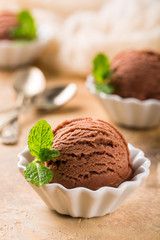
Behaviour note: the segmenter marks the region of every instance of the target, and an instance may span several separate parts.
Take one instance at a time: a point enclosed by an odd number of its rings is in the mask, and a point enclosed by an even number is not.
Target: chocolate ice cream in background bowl
[[[28,146],[18,155],[19,159],[18,168],[21,173],[50,209],[54,210],[62,214],[69,215],[73,217],[83,217],[88,218],[102,216],[115,211],[121,205],[149,174],[150,161],[146,158],[141,150],[132,146],[131,144],[127,144],[121,133],[113,126],[109,123],[102,120],[94,120],[91,118],[80,118],[63,122],[55,128],[52,133],[51,126],[44,120],[40,120],[30,131],[28,139]]]
[[[87,79],[86,84],[92,94],[94,94],[102,104],[109,115],[113,121],[119,124],[127,127],[136,128],[149,128],[158,126],[160,123],[160,53],[151,51],[143,50],[130,50],[119,53],[112,61],[110,65],[108,58],[104,54],[99,54],[94,58],[93,65],[93,75],[89,75]]]
[[[32,15],[32,13],[27,10],[21,10],[17,12],[6,11],[0,11],[0,68],[13,68],[33,62],[38,56],[41,52],[49,40],[51,34],[49,30],[45,25],[41,24],[41,25],[37,24],[35,19]]]

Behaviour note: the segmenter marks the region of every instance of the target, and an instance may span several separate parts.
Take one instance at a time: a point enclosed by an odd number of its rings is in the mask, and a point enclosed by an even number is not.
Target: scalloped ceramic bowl
[[[82,217],[89,218],[94,217],[103,216],[109,213],[113,212],[120,207],[120,206],[129,196],[140,184],[149,174],[150,160],[144,157],[144,153],[140,150],[136,148],[129,144],[129,148],[131,160],[133,165],[134,174],[132,179],[121,184],[120,184],[118,188],[108,187],[103,187],[95,191],[87,189],[88,188],[79,187],[72,189],[67,189],[61,185],[55,183],[47,184],[41,187],[37,187],[29,183],[50,209],[54,210],[61,214],[70,215],[73,217]],[[34,159],[30,154],[28,147],[27,147],[18,155],[19,159],[18,167],[20,172],[24,175],[24,171],[28,163]]]
[[[51,37],[51,30],[48,26],[44,25],[42,25],[37,27],[37,39],[29,41],[15,40],[0,40],[0,67],[3,68],[14,68],[28,64],[33,62],[40,54],[48,42]]]
[[[127,127],[140,128],[149,128],[158,126],[160,123],[160,100],[152,99],[150,99],[142,101],[135,98],[123,98],[119,96],[114,94],[110,94],[108,95],[102,92],[97,92],[95,88],[94,78],[91,74],[87,77],[86,86],[89,88],[90,92],[96,96],[112,119],[117,123],[121,125],[123,125]]]

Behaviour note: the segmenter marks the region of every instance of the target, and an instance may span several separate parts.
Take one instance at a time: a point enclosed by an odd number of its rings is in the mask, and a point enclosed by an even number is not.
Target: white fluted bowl
[[[135,98],[123,98],[117,95],[113,94],[106,94],[102,92],[97,92],[95,86],[94,78],[91,74],[87,78],[86,85],[89,89],[91,93],[95,95],[101,103],[106,111],[113,120],[114,121],[119,124],[129,127],[140,128],[149,128],[157,126],[160,124],[160,100],[152,99],[144,100],[142,101]]]
[[[34,40],[7,40],[0,40],[0,67],[3,68],[14,68],[28,64],[32,63],[40,54],[50,39],[51,37],[51,30],[48,26],[44,25],[42,25],[37,27],[37,38]]]
[[[29,183],[50,209],[55,210],[62,214],[70,215],[73,217],[83,217],[88,218],[102,216],[115,211],[129,196],[140,184],[149,174],[150,160],[144,157],[144,153],[140,150],[136,148],[129,144],[129,148],[131,160],[133,165],[134,174],[132,179],[121,184],[120,184],[118,188],[108,187],[103,187],[95,191],[87,189],[88,188],[79,187],[72,189],[68,189],[59,184],[53,183],[49,184],[39,187],[37,187]],[[19,159],[18,167],[20,172],[24,175],[24,171],[28,163],[34,160],[29,151],[28,147],[27,147],[18,155]]]

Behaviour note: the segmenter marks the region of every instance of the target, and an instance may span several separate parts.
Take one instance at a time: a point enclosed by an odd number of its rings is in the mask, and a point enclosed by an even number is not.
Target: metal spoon
[[[18,95],[16,103],[16,107],[11,109],[6,109],[5,111],[1,111],[1,113],[15,109],[16,110],[20,109],[27,102],[29,102],[30,98],[34,97],[35,96],[44,90],[46,86],[46,82],[45,78],[43,74],[38,68],[34,67],[28,67],[20,70],[14,75],[14,79],[13,86],[14,90],[18,93]],[[7,123],[3,125],[2,126],[0,130],[1,130],[0,138],[0,142],[6,144],[15,144],[18,140],[19,129],[18,116],[11,113],[10,118],[11,120]]]
[[[18,95],[15,108],[9,108],[1,111],[0,113],[3,113],[15,110],[16,109],[17,109],[27,102],[31,100],[29,99],[45,90],[46,85],[46,81],[44,76],[41,70],[35,67],[26,67],[16,72],[13,77],[13,88]]]
[[[16,92],[20,95],[22,95],[27,98],[30,98],[38,94],[44,90],[46,86],[46,81],[44,76],[41,70],[35,67],[30,67],[19,71],[17,73],[15,76],[15,80],[13,86]]]
[[[47,89],[40,94],[36,96],[31,99],[31,102],[36,109],[41,110],[54,110],[62,106],[72,99],[75,94],[77,90],[77,85],[73,83],[71,83],[67,85],[53,87],[49,89]]]
[[[15,118],[21,114],[32,108],[36,108],[40,110],[54,110],[62,106],[70,100],[75,94],[77,90],[77,85],[73,83],[72,83],[68,85],[55,87],[51,89],[47,89],[40,94],[36,96],[32,97],[30,103],[25,105],[9,114],[4,118],[0,120],[0,129],[10,122]]]

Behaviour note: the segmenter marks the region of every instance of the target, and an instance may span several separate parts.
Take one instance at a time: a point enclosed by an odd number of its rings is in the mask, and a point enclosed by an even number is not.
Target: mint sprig
[[[52,171],[44,166],[44,164],[42,164],[35,162],[31,162],[33,163],[29,163],[24,172],[24,176],[27,181],[32,183],[33,184],[38,187],[43,185],[46,184],[52,180],[53,176],[53,175]]]
[[[10,30],[10,36],[14,39],[20,39],[31,40],[36,38],[36,27],[34,18],[32,16],[29,11],[25,10],[21,11],[20,11],[17,16],[18,20],[18,25],[14,28]]]
[[[113,85],[110,81],[111,78],[113,73],[111,69],[110,63],[108,58],[104,54],[100,53],[98,54],[97,54],[93,60],[93,75],[96,82],[96,90],[99,92],[103,92],[107,94],[110,94],[114,92],[115,90],[114,86]]]
[[[43,149],[51,149],[52,145],[53,145],[53,141],[54,135],[51,129],[51,127],[46,121],[42,119],[34,125],[30,131],[28,138],[28,145],[31,155],[37,157],[35,158],[39,159],[40,150]]]
[[[103,92],[107,94],[111,94],[111,93],[115,92],[115,86],[114,88],[113,84],[109,83],[107,84],[96,84],[96,88],[97,92]]]
[[[54,149],[51,150],[46,148],[42,148],[39,153],[39,157],[41,162],[45,162],[50,160],[54,158],[59,156],[60,155],[59,151],[58,151]]]
[[[36,123],[34,127],[31,130],[29,134],[28,141],[28,145],[31,155],[35,157],[35,158],[32,162],[28,164],[24,172],[24,176],[27,181],[32,183],[33,184],[38,187],[44,185],[52,180],[53,176],[53,174],[51,170],[45,167],[46,166],[42,163],[55,159],[54,158],[59,156],[60,154],[57,150],[53,149],[51,149],[53,144],[53,138],[54,136],[50,125],[44,120],[40,120],[40,121]]]

